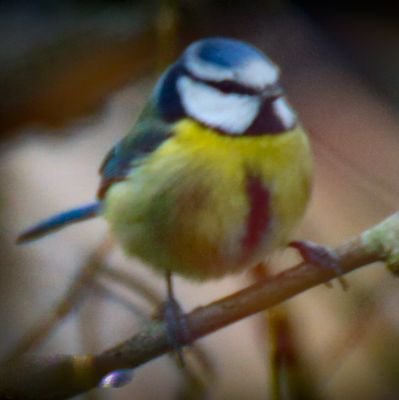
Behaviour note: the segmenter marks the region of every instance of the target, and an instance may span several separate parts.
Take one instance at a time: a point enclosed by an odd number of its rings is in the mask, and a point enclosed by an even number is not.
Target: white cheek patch
[[[183,76],[178,79],[177,86],[182,104],[187,114],[193,118],[198,120],[206,125],[218,128],[229,133],[238,135],[244,133],[249,127],[257,116],[260,108],[260,102],[259,98],[255,96],[235,94],[226,94],[214,88],[202,83],[195,81],[188,77]]]
[[[272,105],[275,116],[280,120],[283,126],[287,129],[291,129],[295,125],[297,118],[297,116],[295,112],[284,97],[280,97],[274,101]]]

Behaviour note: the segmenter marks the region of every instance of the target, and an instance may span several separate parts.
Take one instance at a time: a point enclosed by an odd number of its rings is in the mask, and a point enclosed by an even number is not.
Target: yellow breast
[[[109,222],[114,233],[128,254],[136,256],[159,270],[168,270],[199,279],[215,277],[239,270],[258,262],[277,246],[287,240],[290,233],[302,216],[309,197],[311,166],[311,159],[307,138],[301,128],[282,134],[272,135],[233,137],[220,134],[189,119],[184,119],[175,125],[173,137],[160,146],[143,164],[133,169],[127,180],[113,185],[108,191],[105,199],[104,216]]]

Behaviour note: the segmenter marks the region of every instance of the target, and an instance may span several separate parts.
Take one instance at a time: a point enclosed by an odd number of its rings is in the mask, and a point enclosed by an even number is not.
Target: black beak
[[[274,100],[282,96],[284,93],[283,89],[279,83],[274,83],[276,84],[272,84],[268,85],[262,90],[261,95],[263,99],[268,100]]]

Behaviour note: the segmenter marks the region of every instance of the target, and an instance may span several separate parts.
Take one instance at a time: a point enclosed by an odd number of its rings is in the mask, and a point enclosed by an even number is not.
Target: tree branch
[[[153,321],[139,333],[122,343],[98,355],[58,356],[52,358],[30,357],[4,366],[0,372],[0,398],[14,399],[19,398],[29,399],[40,398],[51,400],[56,399],[64,399],[96,387],[104,376],[118,369],[135,368],[167,352],[172,350],[167,340],[164,323],[160,321]],[[191,342],[246,317],[280,303],[312,287],[337,277],[333,270],[317,267],[307,263],[302,263],[294,267],[266,280],[254,284],[240,291],[205,306],[199,307],[186,315]],[[393,272],[399,271],[399,211],[367,231],[343,244],[334,250],[338,258],[342,275],[373,262],[384,261]]]

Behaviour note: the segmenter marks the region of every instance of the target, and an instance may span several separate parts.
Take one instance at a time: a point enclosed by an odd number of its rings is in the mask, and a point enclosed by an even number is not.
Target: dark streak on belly
[[[270,223],[270,198],[269,191],[264,186],[259,178],[250,174],[246,181],[246,189],[249,205],[249,210],[246,225],[246,233],[242,240],[244,257],[246,258],[252,254],[260,243]]]

